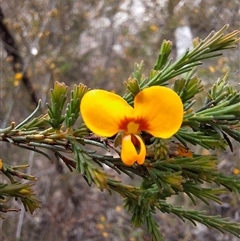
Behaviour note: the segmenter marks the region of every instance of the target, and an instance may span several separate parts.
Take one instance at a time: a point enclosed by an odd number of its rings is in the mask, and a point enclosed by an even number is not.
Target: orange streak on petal
[[[126,116],[122,119],[121,119],[119,127],[119,129],[124,130],[126,132],[128,132],[128,124],[132,122],[138,124],[139,124],[138,131],[136,133],[132,133],[132,134],[136,134],[138,132],[142,130],[144,130],[148,129],[149,126],[147,120],[143,118],[139,117],[134,117],[133,114],[132,115]],[[133,111],[134,113],[134,110]]]

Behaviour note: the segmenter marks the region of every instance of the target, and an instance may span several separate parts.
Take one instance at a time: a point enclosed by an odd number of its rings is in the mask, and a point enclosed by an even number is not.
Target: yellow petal
[[[119,127],[121,120],[125,119],[126,116],[130,116],[132,114],[133,108],[120,96],[110,92],[103,90],[89,90],[83,97],[81,101],[80,108],[81,113],[83,120],[89,129],[94,133],[100,136],[104,136],[109,137],[115,135],[119,131]]]
[[[127,135],[123,137],[122,143],[121,158],[124,164],[129,166],[134,164],[136,162],[140,165],[144,163],[146,154],[146,148],[142,140],[139,136],[135,135],[133,137],[135,137],[137,139],[139,148],[139,154],[137,151],[132,141],[132,136],[131,135]]]
[[[144,130],[156,137],[163,138],[169,138],[177,132],[181,126],[183,118],[183,105],[181,100],[177,93],[169,88],[160,86],[153,86],[143,90],[137,94],[134,100],[134,117],[144,120],[145,124]]]

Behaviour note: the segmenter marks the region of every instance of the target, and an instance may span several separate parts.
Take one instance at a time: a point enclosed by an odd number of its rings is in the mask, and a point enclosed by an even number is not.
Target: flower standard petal
[[[120,121],[127,116],[131,115],[133,108],[121,97],[113,93],[103,90],[96,89],[98,90],[91,90],[86,93],[82,98],[80,106],[80,110],[83,120],[89,129],[96,134],[100,136],[104,136],[109,137],[117,133],[119,130]]]
[[[156,137],[163,138],[169,138],[178,131],[181,126],[183,118],[183,105],[181,100],[177,93],[169,88],[161,86],[153,86],[143,90],[137,94],[134,100],[134,114],[135,118],[139,118],[145,120],[146,124],[143,130],[148,132]]]
[[[125,165],[132,165],[136,162],[140,165],[144,163],[146,154],[146,148],[142,140],[139,136],[135,135],[125,135],[124,137],[123,135],[122,143],[121,158]],[[134,146],[132,138],[136,138],[134,142],[138,141],[139,153],[137,151],[135,146]]]

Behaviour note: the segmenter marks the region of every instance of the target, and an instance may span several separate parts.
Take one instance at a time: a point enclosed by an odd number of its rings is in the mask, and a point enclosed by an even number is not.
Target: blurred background
[[[213,30],[219,30],[224,24],[230,24],[228,32],[239,29],[240,23],[240,4],[238,0],[227,1],[223,0],[137,0],[68,0],[64,1],[50,0],[39,0],[23,1],[9,0],[2,2],[0,7],[1,21],[0,60],[1,64],[0,89],[0,129],[9,126],[12,121],[19,122],[27,117],[34,109],[38,99],[42,99],[42,112],[46,111],[46,103],[49,99],[49,91],[55,81],[64,82],[70,87],[81,82],[92,88],[102,88],[123,94],[125,90],[123,82],[132,74],[134,63],[144,60],[144,74],[148,75],[157,58],[160,46],[164,39],[171,40],[174,44],[172,55],[174,59],[178,58],[187,48],[191,48],[191,40],[196,37],[204,38]],[[24,241],[39,240],[51,241],[55,240],[84,241],[146,241],[151,240],[143,228],[131,228],[129,217],[122,207],[122,199],[114,193],[101,192],[93,185],[90,189],[78,173],[71,173],[61,163],[57,163],[54,158],[52,163],[42,156],[13,147],[4,143],[0,143],[0,158],[11,164],[30,163],[29,172],[37,177],[38,181],[34,187],[38,197],[42,202],[42,207],[32,215],[23,212],[6,214],[4,220],[0,220],[0,239],[6,241],[20,240]],[[168,241],[199,241],[206,240],[233,241],[238,240],[229,234],[222,234],[214,230],[210,230],[201,225],[194,227],[189,222],[184,223],[174,216],[158,213],[156,217],[160,228]],[[197,74],[206,86],[206,91],[212,83],[229,71],[229,82],[239,89],[239,79],[240,57],[239,48],[227,51],[220,57],[206,61],[199,68]],[[239,197],[228,195],[222,196],[223,206],[205,206],[199,202],[198,209],[205,210],[210,214],[216,214],[230,217],[236,221],[240,221],[240,204]],[[219,169],[228,174],[239,175],[236,170],[240,170],[239,144],[235,143],[235,152],[219,152]],[[184,195],[169,201],[180,206],[195,208]],[[138,183],[138,180],[130,180],[126,177],[119,177],[127,183]],[[200,104],[205,96],[198,96]],[[16,207],[21,208],[18,202],[13,201]]]

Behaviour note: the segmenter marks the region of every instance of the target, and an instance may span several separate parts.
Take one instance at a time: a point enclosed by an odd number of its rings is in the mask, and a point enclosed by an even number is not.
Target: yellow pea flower
[[[160,86],[152,86],[141,91],[135,96],[134,103],[134,107],[130,106],[121,96],[107,91],[98,89],[88,91],[82,99],[80,109],[84,122],[92,132],[100,136],[106,137],[110,137],[121,131],[122,133],[122,141],[121,160],[127,165],[132,165],[136,162],[140,165],[144,163],[146,152],[146,148],[142,139],[139,135],[141,131],[145,131],[158,138],[169,138],[177,132],[181,126],[183,118],[183,104],[178,94],[169,88]]]

